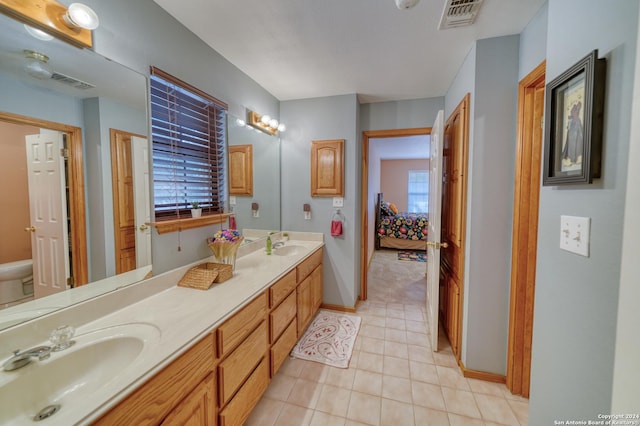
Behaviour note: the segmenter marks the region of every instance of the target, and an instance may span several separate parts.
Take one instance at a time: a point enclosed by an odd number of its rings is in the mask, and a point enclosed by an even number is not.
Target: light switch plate
[[[333,200],[333,207],[343,207],[344,205],[344,198],[342,197],[334,197]]]
[[[311,218],[311,212],[304,212],[304,216],[305,220],[310,220]]]
[[[253,215],[253,218],[259,218],[259,210],[254,210],[252,211]]]
[[[590,230],[590,217],[583,217],[569,216],[561,215],[560,240],[560,248],[564,250],[578,254],[589,258]]]
[[[236,205],[236,196],[230,196],[229,199],[229,204],[232,205]]]

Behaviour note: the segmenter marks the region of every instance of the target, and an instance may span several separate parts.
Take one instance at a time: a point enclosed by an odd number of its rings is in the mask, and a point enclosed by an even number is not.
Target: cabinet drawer
[[[297,283],[296,278],[296,271],[292,270],[277,282],[270,287],[269,292],[269,296],[270,302],[269,307],[272,308],[276,306],[289,295],[290,292],[295,288]]]
[[[269,315],[270,321],[269,320],[270,332],[270,343],[272,343],[276,340],[291,321],[295,317],[297,308],[296,305],[296,292],[291,292],[289,296]]]
[[[267,308],[267,293],[262,293],[255,299],[220,326],[217,330],[217,339],[218,357],[223,358],[226,354],[240,343],[255,327],[255,326],[266,318]]]
[[[276,373],[296,343],[297,335],[296,330],[297,330],[295,318],[288,326],[284,332],[277,341],[273,345],[270,350],[270,357],[271,377],[274,377]]]
[[[224,409],[220,412],[219,419],[219,426],[239,426],[243,424],[252,410],[261,398],[269,383],[269,364],[264,358],[235,396]]]
[[[299,283],[307,277],[322,261],[323,254],[322,253],[322,248],[320,248],[310,256],[297,266],[297,282]]]
[[[219,399],[221,407],[228,402],[239,387],[255,367],[265,355],[268,347],[266,323],[263,321],[259,327],[244,341],[218,366],[219,388]]]

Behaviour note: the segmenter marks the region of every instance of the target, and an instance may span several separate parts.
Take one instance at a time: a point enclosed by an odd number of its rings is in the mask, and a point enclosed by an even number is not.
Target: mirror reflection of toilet
[[[31,259],[27,259],[0,264],[0,309],[28,301],[33,299],[33,263]]]

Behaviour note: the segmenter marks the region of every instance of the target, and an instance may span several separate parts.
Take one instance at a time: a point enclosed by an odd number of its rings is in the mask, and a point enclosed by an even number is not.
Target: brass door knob
[[[29,227],[24,228],[25,232],[32,232],[32,233],[36,231],[36,228],[33,226]]]
[[[432,242],[428,241],[427,244],[428,247],[433,247],[436,249],[444,248],[448,248],[448,243],[446,242],[441,242],[443,243],[437,242]]]
[[[143,224],[138,228],[142,231],[144,231],[148,229],[148,226],[145,224]]]

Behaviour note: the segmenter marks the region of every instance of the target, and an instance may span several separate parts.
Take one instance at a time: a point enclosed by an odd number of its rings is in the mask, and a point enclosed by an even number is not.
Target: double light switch
[[[586,217],[567,216],[563,215],[561,216],[560,239],[560,248],[564,250],[578,254],[589,258],[590,228],[590,218]]]

